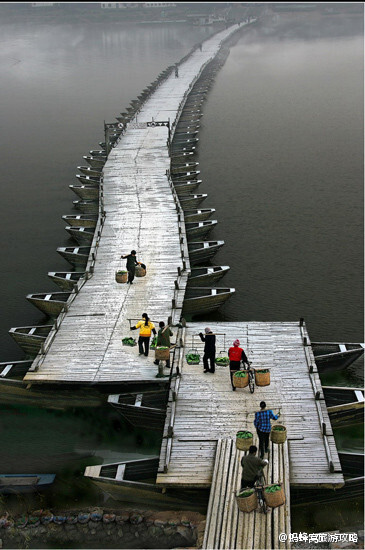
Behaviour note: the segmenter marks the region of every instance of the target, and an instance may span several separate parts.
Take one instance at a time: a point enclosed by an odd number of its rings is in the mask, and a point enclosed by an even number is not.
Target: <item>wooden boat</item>
[[[176,172],[173,174],[171,174],[171,177],[174,183],[179,183],[183,181],[189,181],[197,179],[200,173],[200,171],[194,171],[190,172]]]
[[[151,457],[137,460],[91,466],[86,467],[84,475],[106,494],[119,501],[130,504],[130,503],[144,505],[148,502],[156,508],[160,507],[164,509],[182,510],[205,511],[207,506],[209,497],[209,489],[198,490],[194,489],[186,490],[164,488],[155,484],[158,469],[159,457]]]
[[[351,343],[311,342],[312,349],[314,354],[316,364],[321,372],[339,370],[347,367],[357,359],[363,355],[365,346],[365,343]]]
[[[176,130],[180,130],[187,127],[196,125],[194,126],[200,125],[201,120],[199,119],[202,117],[198,117],[195,119],[191,118],[187,120],[185,120],[179,119],[176,126]]]
[[[172,166],[170,170],[171,175],[175,174],[180,172],[185,173],[188,171],[193,171],[199,166],[199,162],[186,162],[188,163],[179,164]]]
[[[77,166],[77,169],[82,173],[87,176],[88,176],[99,178],[102,173],[102,169],[100,168],[92,168],[88,166]]]
[[[107,157],[105,151],[103,150],[90,150],[89,152],[92,157],[102,158],[102,159],[106,160]]]
[[[210,221],[196,222],[191,222],[185,223],[186,235],[188,240],[200,239],[204,239],[212,229],[219,223],[215,220]]]
[[[332,427],[333,426],[346,426],[365,422],[364,421],[364,389],[359,388],[322,386],[324,396]]]
[[[62,218],[69,226],[82,227],[91,227],[95,228],[98,220],[98,215],[95,215],[89,214],[87,215],[66,215],[62,216]]]
[[[189,195],[194,191],[196,191],[199,186],[202,182],[202,180],[196,180],[194,181],[186,181],[182,183],[175,183],[174,181],[174,186],[175,190],[179,197],[183,195]]]
[[[291,487],[290,492],[291,493],[290,502],[291,506],[312,505],[313,502],[320,503],[327,503],[357,499],[362,499],[364,494],[364,476],[345,480],[344,486],[338,489],[332,489],[322,488],[319,490],[316,488]]]
[[[78,179],[81,184],[86,185],[99,186],[100,184],[101,178],[102,176],[101,175],[98,177],[93,177],[85,175],[76,174],[76,178]]]
[[[0,494],[8,494],[29,493],[46,489],[52,485],[56,476],[55,474],[0,474]]]
[[[189,160],[195,157],[195,152],[193,151],[189,152],[183,152],[180,156],[180,154],[170,156],[171,162],[171,166],[179,165],[180,164],[186,160]]]
[[[75,208],[86,214],[97,214],[99,211],[99,205],[98,201],[88,200],[81,200],[77,201],[73,201],[73,204]]]
[[[353,478],[361,477],[364,473],[364,453],[358,453],[338,451],[338,455],[340,460],[342,471],[344,476]]]
[[[197,288],[188,286],[184,298],[182,314],[185,315],[199,315],[214,311],[220,307],[234,294],[235,290],[234,288],[217,288],[197,287]]]
[[[4,362],[0,362],[0,379],[8,378],[12,378],[19,379],[24,377],[26,373],[32,365],[32,360],[20,360],[22,361]],[[1,394],[1,389],[0,392]]]
[[[91,200],[95,201],[99,199],[99,193],[100,191],[99,186],[93,185],[69,185],[69,188],[73,191],[79,196],[81,200]]]
[[[166,414],[166,406],[168,398],[168,389],[155,391],[143,391],[143,393],[129,393],[109,395],[108,402],[125,418],[134,426],[148,429],[163,430]]]
[[[191,133],[196,132],[198,132],[200,128],[200,124],[198,123],[190,125],[180,127],[179,129],[177,125],[177,127],[174,133],[174,137],[176,136],[180,136],[181,134],[185,134],[187,133],[191,135]]]
[[[48,276],[52,279],[53,282],[59,286],[62,290],[67,291],[72,291],[76,285],[79,280],[87,274],[84,272],[48,272]]]
[[[196,208],[202,202],[203,202],[208,195],[206,194],[195,194],[193,195],[189,195],[185,196],[185,195],[180,198],[180,204],[183,210],[188,209]]]
[[[66,305],[69,298],[70,298],[71,292],[55,292],[53,293],[31,294],[26,295],[26,299],[36,307],[41,310],[44,314],[50,317],[58,317],[59,314],[66,309]]]
[[[95,228],[89,227],[78,227],[66,226],[65,229],[81,246],[91,245],[95,232]]]
[[[99,168],[97,167],[103,168],[105,164],[106,160],[101,157],[97,158],[98,157],[87,156],[83,156],[83,157],[89,165],[93,168]]]
[[[171,147],[171,151],[176,152],[188,150],[189,148],[194,147],[198,144],[199,138],[187,138],[189,139],[176,140],[174,139],[172,144]]]
[[[189,287],[208,286],[218,281],[229,271],[230,267],[228,266],[209,266],[207,267],[192,267],[187,283]]]
[[[208,219],[215,213],[215,209],[211,208],[210,209],[206,208],[208,209],[190,210],[184,210],[184,217],[185,223],[196,222],[204,221]]]
[[[77,267],[85,267],[87,263],[89,256],[91,247],[60,247],[56,249],[58,253],[71,264]]]
[[[174,144],[176,139],[178,141],[194,139],[198,139],[198,136],[199,130],[187,130],[186,128],[184,132],[182,128],[181,130],[174,133],[173,140]]]
[[[40,325],[38,326],[14,327],[9,330],[9,334],[24,351],[28,356],[36,356],[40,350],[42,345],[46,339],[49,333],[53,327],[53,325]]]
[[[224,244],[224,240],[218,241],[203,241],[188,243],[188,248],[190,261],[191,265],[196,265],[204,262],[212,258]]]

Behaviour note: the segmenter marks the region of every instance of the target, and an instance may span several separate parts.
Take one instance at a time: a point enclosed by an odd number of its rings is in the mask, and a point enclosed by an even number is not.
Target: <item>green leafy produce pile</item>
[[[118,269],[117,274],[121,275],[129,273],[128,272],[124,270],[119,270]]]
[[[251,432],[247,431],[238,431],[236,435],[237,438],[246,439],[252,438],[253,436],[253,434]]]
[[[122,344],[128,346],[135,346],[137,343],[135,339],[130,337],[127,337],[122,339]]]
[[[273,485],[271,486],[266,488],[265,491],[267,493],[273,493],[281,490],[281,486],[279,485]]]
[[[199,363],[200,361],[200,356],[199,354],[195,354],[191,353],[186,355],[186,360],[188,364],[191,363]]]
[[[162,350],[166,350],[170,348],[166,346],[165,346],[159,346],[155,349]]]
[[[273,429],[275,431],[285,431],[286,429],[285,427],[281,426],[273,426],[272,430]]]
[[[264,374],[270,372],[268,369],[264,369],[262,370],[256,370],[256,373],[260,373]]]
[[[245,498],[248,497],[254,493],[254,490],[252,489],[250,490],[244,491],[238,494],[237,496],[241,498]]]
[[[218,365],[225,365],[229,364],[229,358],[227,357],[218,357],[215,359],[215,363]]]
[[[157,336],[155,336],[152,341],[150,347],[151,349],[155,349],[157,345]]]
[[[243,371],[238,371],[233,375],[237,377],[242,377],[242,378],[247,376],[247,372]]]

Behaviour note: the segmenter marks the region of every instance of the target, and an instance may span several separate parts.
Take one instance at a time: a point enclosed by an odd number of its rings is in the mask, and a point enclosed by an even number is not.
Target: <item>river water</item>
[[[209,193],[203,207],[215,207],[218,226],[209,238],[225,240],[225,245],[215,258],[215,263],[232,266],[221,286],[236,287],[236,294],[212,319],[268,321],[295,321],[304,316],[312,341],[363,341],[363,39],[362,18],[337,16],[320,19],[281,16],[245,33],[231,52],[205,102],[198,157],[203,181],[200,191]],[[67,187],[75,182],[76,166],[86,164],[81,157],[103,140],[103,121],[110,122],[166,67],[181,59],[193,46],[209,35],[210,29],[179,24],[163,25],[133,25],[33,22],[23,19],[0,22],[1,111],[2,197],[0,204],[2,224],[0,282],[1,286],[0,361],[23,359],[23,353],[7,333],[11,327],[45,324],[46,320],[24,297],[29,293],[56,290],[46,272],[71,270],[55,249],[73,243],[65,231],[62,215],[75,213],[71,203],[78,198]],[[111,412],[100,420],[100,414],[85,411],[61,413],[22,407],[1,407],[0,469],[9,472],[53,471],[59,473],[58,491],[51,502],[81,501],[80,489],[71,490],[71,478],[87,464],[158,453],[159,438],[132,430]],[[344,528],[363,519],[358,501],[323,512],[323,507],[308,518],[303,512],[294,515],[295,526],[311,526],[313,530]],[[344,373],[326,377],[323,381],[346,385],[363,385],[363,364],[358,362]],[[362,429],[353,433],[353,449],[362,448]],[[341,432],[337,440],[349,443]]]

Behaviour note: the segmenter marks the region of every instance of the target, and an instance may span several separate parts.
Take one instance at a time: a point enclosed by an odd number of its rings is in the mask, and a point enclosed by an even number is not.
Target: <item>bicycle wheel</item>
[[[252,371],[249,371],[249,385],[250,393],[253,394],[254,392],[255,386],[254,377],[254,373],[253,375]]]

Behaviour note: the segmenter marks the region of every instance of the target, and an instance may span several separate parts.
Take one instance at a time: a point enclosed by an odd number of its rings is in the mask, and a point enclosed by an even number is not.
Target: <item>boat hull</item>
[[[28,356],[36,356],[39,352],[41,348],[49,333],[53,327],[53,325],[45,325],[37,327],[17,327],[9,329],[9,334],[24,351]]]
[[[25,297],[30,303],[36,307],[46,315],[50,317],[56,318],[63,311],[67,309],[67,302],[72,293],[70,292],[66,292],[62,293],[58,293],[42,295],[36,295],[32,294]]]
[[[81,228],[70,227],[70,226],[65,228],[68,233],[82,246],[91,246],[94,236],[94,229],[92,228],[87,228],[79,227]]]
[[[75,287],[80,279],[85,275],[85,273],[79,272],[49,272],[48,275],[52,280],[56,284],[64,291],[72,291]]]
[[[99,193],[100,191],[98,186],[88,185],[69,185],[69,187],[76,195],[80,197],[81,200],[90,200],[97,201],[99,198]]]
[[[183,196],[180,200],[180,204],[183,210],[196,208],[204,201],[207,196],[206,194],[202,194],[204,195]]]
[[[215,209],[188,210],[188,209],[184,211],[184,219],[186,223],[195,222],[199,222],[207,220],[215,213]]]
[[[79,200],[81,201],[73,201],[73,204],[77,209],[86,214],[97,214],[99,211],[99,205],[98,201],[85,200],[85,201]]]
[[[91,227],[95,228],[97,224],[98,216],[96,215],[64,215],[66,216],[62,216],[62,218],[69,226],[76,227]]]
[[[80,251],[80,248],[69,249],[65,248],[58,248],[57,251],[60,255],[72,265],[76,267],[85,267],[88,261],[90,249],[89,247],[87,251]],[[81,247],[84,248],[86,247]]]
[[[201,268],[200,270],[196,268],[191,268],[191,274],[188,279],[187,284],[189,287],[204,286],[208,286],[217,282],[230,270],[229,266],[222,266],[220,269],[215,266],[211,266],[213,267]],[[195,276],[194,271],[196,274]],[[201,273],[198,272],[201,271]]]
[[[220,289],[212,289],[212,294],[199,296],[185,299],[184,298],[183,307],[182,315],[198,315],[208,313],[216,310],[220,308],[234,293],[236,289],[227,289],[223,292],[219,293],[215,291]]]
[[[28,493],[48,489],[53,483],[55,478],[55,474],[26,474],[12,475],[8,474],[6,475],[0,475],[0,494],[9,494]]]

